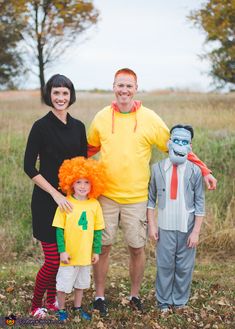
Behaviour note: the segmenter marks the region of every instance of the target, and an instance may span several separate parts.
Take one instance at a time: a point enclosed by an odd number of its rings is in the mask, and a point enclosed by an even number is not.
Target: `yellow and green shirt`
[[[63,212],[57,207],[52,226],[64,229],[64,233],[65,249],[70,257],[70,263],[68,264],[61,263],[60,266],[74,266],[78,265],[83,266],[91,264],[92,250],[94,234],[94,231],[101,230],[105,228],[101,207],[99,203],[96,199],[81,200],[77,200],[71,196],[69,196],[68,199],[73,205],[73,211],[70,213]]]

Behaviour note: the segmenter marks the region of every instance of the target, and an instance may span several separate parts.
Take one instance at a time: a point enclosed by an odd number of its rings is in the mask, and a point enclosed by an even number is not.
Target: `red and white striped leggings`
[[[32,301],[32,310],[39,307],[42,307],[42,300],[45,293],[47,293],[46,300],[46,304],[52,304],[55,302],[56,290],[56,276],[59,266],[60,259],[56,243],[51,243],[41,242],[45,258],[44,264],[39,271],[36,277],[33,300]]]

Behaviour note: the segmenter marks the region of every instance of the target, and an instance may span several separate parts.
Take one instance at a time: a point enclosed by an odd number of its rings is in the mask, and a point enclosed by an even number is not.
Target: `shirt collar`
[[[133,105],[130,112],[127,113],[129,113],[136,112],[141,106],[141,101],[135,100],[133,101]],[[117,112],[120,112],[120,109],[119,109],[116,101],[113,101],[111,104],[112,109]]]
[[[164,167],[164,171],[166,172],[170,169],[171,169],[173,165],[169,158],[168,157],[165,161]],[[179,171],[183,171],[184,170],[186,166],[187,160],[182,164],[178,165],[178,169]]]

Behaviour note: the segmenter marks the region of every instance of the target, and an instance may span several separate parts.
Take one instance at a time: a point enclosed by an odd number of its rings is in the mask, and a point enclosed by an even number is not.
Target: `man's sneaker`
[[[132,297],[130,301],[130,307],[131,305],[132,309],[137,310],[143,312],[143,306],[141,302],[140,298],[134,297]]]
[[[91,315],[88,313],[84,311],[82,307],[73,307],[72,309],[75,315],[77,315],[75,314],[79,315],[80,318],[87,320],[91,320]]]
[[[59,321],[64,321],[68,319],[68,315],[67,310],[66,312],[63,308],[62,310],[58,310],[56,313],[56,315]]]
[[[38,319],[42,319],[46,317],[47,315],[47,309],[45,308],[34,308],[36,309],[32,310],[30,314],[34,317]]]
[[[104,317],[108,315],[108,310],[107,306],[106,301],[101,299],[102,298],[99,298],[93,302],[93,309],[98,310],[101,316]]]
[[[58,311],[59,309],[57,299],[55,302],[50,304],[48,302],[46,305],[47,310],[54,312]]]

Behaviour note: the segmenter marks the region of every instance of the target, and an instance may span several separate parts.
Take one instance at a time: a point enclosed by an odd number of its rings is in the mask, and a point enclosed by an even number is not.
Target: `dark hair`
[[[52,103],[51,102],[51,91],[53,87],[65,87],[69,89],[70,91],[70,99],[69,106],[73,104],[76,100],[76,94],[73,83],[72,83],[70,79],[69,80],[66,76],[59,74],[55,74],[49,79],[44,87],[43,92],[43,99],[46,105],[53,107]]]
[[[193,139],[194,135],[194,131],[191,125],[186,125],[178,124],[174,126],[170,129],[170,135],[174,129],[179,128],[183,128],[187,130],[191,133],[191,139]]]

